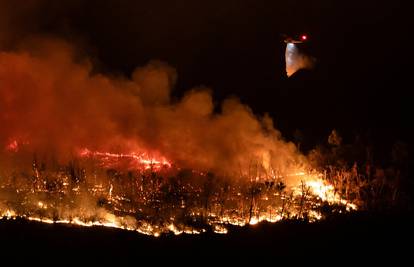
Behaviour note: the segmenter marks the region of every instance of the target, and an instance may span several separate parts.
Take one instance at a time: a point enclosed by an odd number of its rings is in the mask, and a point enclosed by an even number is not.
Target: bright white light
[[[285,57],[286,65],[286,72],[288,77],[289,77],[298,70],[297,65],[297,63],[298,53],[296,45],[293,43],[288,43],[286,47]]]

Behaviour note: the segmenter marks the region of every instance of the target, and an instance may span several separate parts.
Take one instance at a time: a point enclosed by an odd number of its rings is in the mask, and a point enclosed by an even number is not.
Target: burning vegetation
[[[116,155],[109,153],[95,153],[83,150],[77,159],[72,161],[66,166],[51,166],[34,159],[31,170],[16,172],[5,175],[3,171],[1,182],[1,216],[10,219],[19,217],[47,223],[63,223],[90,226],[98,225],[125,229],[155,236],[169,232],[176,234],[184,233],[198,233],[209,230],[219,233],[227,233],[226,225],[236,225],[255,224],[261,221],[275,222],[284,219],[304,219],[310,221],[322,219],[327,208],[335,212],[344,212],[357,209],[357,205],[342,198],[343,194],[328,183],[328,179],[316,173],[292,173],[286,176],[280,173],[271,175],[261,172],[257,165],[250,166],[251,172],[249,176],[242,176],[237,179],[223,176],[217,176],[210,172],[205,173],[177,167],[166,161],[154,159],[146,159],[133,155]],[[287,186],[285,181],[294,179],[300,182],[298,186]]]

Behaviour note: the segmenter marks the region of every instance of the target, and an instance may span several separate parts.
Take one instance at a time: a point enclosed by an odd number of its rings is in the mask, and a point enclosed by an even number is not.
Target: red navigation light
[[[303,41],[307,40],[307,36],[306,35],[302,35],[301,38]]]

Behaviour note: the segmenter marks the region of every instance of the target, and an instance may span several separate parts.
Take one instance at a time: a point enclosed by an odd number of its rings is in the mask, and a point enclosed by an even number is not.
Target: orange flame
[[[132,160],[134,163],[133,167],[139,169],[145,169],[145,170],[149,169],[158,170],[164,167],[171,167],[172,165],[170,161],[163,157],[157,158],[151,157],[146,153],[131,153],[127,154],[119,153],[112,153],[108,152],[92,151],[86,148],[79,151],[79,156],[84,157],[93,157],[100,158],[101,162],[104,167],[111,167],[111,160],[116,160],[125,159]]]

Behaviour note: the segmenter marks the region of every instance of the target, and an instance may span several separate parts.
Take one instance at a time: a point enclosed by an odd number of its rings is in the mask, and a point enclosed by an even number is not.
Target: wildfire
[[[192,89],[177,101],[171,95],[177,72],[167,64],[151,61],[148,66],[136,68],[129,79],[123,76],[107,75],[93,71],[88,59],[78,58],[76,50],[70,44],[54,40],[41,40],[34,51],[0,52],[0,79],[2,83],[0,90],[0,123],[3,127],[0,142],[5,155],[1,154],[0,171],[0,216],[9,219],[21,218],[44,223],[72,224],[87,227],[99,226],[123,229],[156,236],[166,233],[183,234],[197,234],[209,230],[219,233],[227,233],[227,225],[254,225],[263,221],[274,222],[286,219],[320,220],[324,217],[322,206],[334,204],[333,210],[345,207],[349,210],[357,208],[344,192],[320,176],[311,174],[295,165],[303,166],[303,158],[293,144],[284,141],[268,116],[259,117],[247,106],[233,98],[224,101],[218,111],[209,88]],[[286,67],[295,71],[310,66],[295,45],[288,43],[286,53]],[[111,143],[130,148],[126,151],[101,149]],[[131,140],[143,146],[137,150],[131,146]],[[147,147],[158,148],[148,152]],[[81,149],[73,154],[73,149]]]

